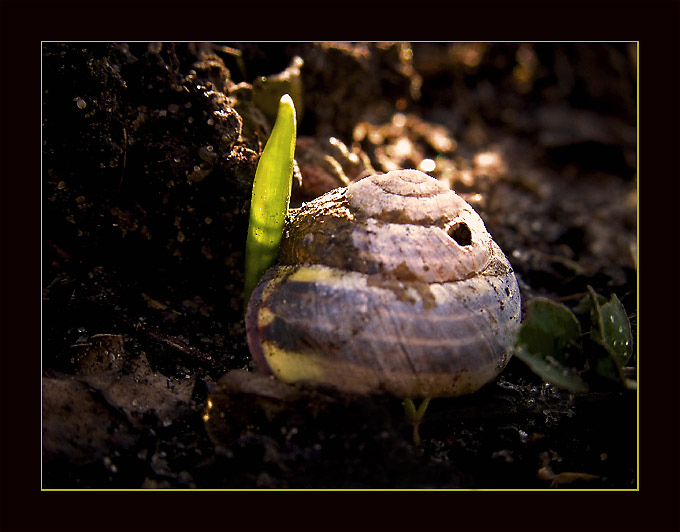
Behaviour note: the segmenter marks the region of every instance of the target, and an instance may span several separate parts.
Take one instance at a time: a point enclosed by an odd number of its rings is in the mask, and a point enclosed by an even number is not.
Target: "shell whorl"
[[[280,264],[319,264],[362,273],[377,274],[402,280],[421,280],[425,282],[447,282],[468,278],[486,269],[491,259],[491,238],[478,214],[465,201],[434,178],[415,170],[401,170],[364,178],[348,187],[334,190],[304,205],[291,213],[279,255]]]
[[[480,217],[465,201],[432,177],[414,170],[402,170],[369,177],[326,194],[290,213],[279,255],[280,265],[269,270],[253,293],[246,317],[249,347],[258,368],[285,381],[326,385],[351,393],[388,393],[403,397],[455,396],[475,391],[501,373],[508,359],[507,349],[520,322],[520,294],[510,263],[486,230]]]

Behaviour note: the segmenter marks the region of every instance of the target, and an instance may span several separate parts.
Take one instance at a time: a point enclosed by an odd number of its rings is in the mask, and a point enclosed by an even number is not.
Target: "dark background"
[[[58,19],[63,30],[65,18],[78,25],[84,19],[71,17],[73,9],[88,20],[103,13],[76,5],[55,7],[4,3],[2,12],[3,104],[3,248],[6,258],[11,248],[11,260],[3,260],[3,354],[2,525],[5,530],[92,529],[148,529],[168,517],[163,529],[198,528],[195,516],[203,513],[167,512],[170,501],[147,497],[142,503],[135,494],[35,494],[31,501],[45,511],[37,523],[34,514],[17,513],[14,500],[37,489],[37,473],[31,474],[38,451],[19,452],[19,445],[36,427],[26,420],[25,407],[17,405],[17,398],[30,395],[24,366],[29,356],[18,356],[36,336],[29,324],[38,304],[30,300],[25,279],[38,277],[28,261],[32,248],[26,245],[28,231],[37,225],[38,216],[27,216],[29,202],[7,201],[20,197],[38,197],[38,183],[14,177],[26,173],[26,162],[36,158],[26,155],[26,139],[37,138],[35,118],[30,120],[24,107],[13,106],[10,96],[23,94],[38,86],[37,68],[25,60],[26,37],[37,31],[36,39],[46,38]],[[583,494],[484,494],[471,504],[465,494],[428,493],[388,494],[295,494],[258,494],[257,505],[273,507],[272,520],[258,522],[251,511],[228,512],[233,500],[252,500],[252,494],[212,494],[209,499],[219,515],[216,523],[230,529],[304,528],[304,521],[319,529],[375,529],[392,515],[404,496],[411,511],[399,513],[397,529],[495,529],[674,530],[679,525],[674,502],[677,498],[677,402],[656,394],[677,393],[677,358],[669,357],[663,363],[645,368],[651,399],[643,402],[641,417],[642,489],[641,493]],[[677,176],[677,9],[673,3],[648,3],[644,6],[633,4],[600,4],[587,10],[575,5],[546,8],[491,5],[492,9],[452,8],[446,21],[459,21],[456,38],[464,38],[465,21],[484,19],[484,29],[498,35],[507,30],[508,20],[521,13],[526,24],[555,19],[583,33],[600,36],[615,13],[617,34],[640,35],[650,66],[649,82],[655,97],[640,107],[649,109],[641,134],[650,128],[649,139],[640,145],[646,175]],[[677,201],[677,179],[660,178],[650,189],[649,204],[643,201],[641,230],[649,249],[659,249],[658,255],[650,252],[649,264],[663,260],[663,272],[676,271],[677,221],[672,221]],[[677,326],[675,299],[678,293],[676,279],[642,274],[644,293],[650,294],[646,302],[655,318],[644,325],[646,350],[674,355],[677,348],[668,332]],[[178,24],[177,12],[167,6],[137,7],[133,17],[118,5],[106,10],[106,20],[121,22],[143,21],[145,14]],[[315,512],[313,499],[330,501],[335,508],[357,505],[362,511],[362,525],[338,517],[330,523],[324,512]],[[113,508],[131,508],[135,519],[122,522],[109,512]],[[302,505],[301,520],[280,520],[277,514]],[[164,494],[177,499],[188,509],[193,509],[188,494]],[[31,25],[18,36],[16,21],[27,20],[30,11]],[[448,501],[451,496],[464,503],[457,512]],[[428,24],[439,25],[442,17],[427,18]],[[493,514],[483,510],[489,503],[499,510]],[[18,220],[28,227],[25,232],[17,229]],[[384,14],[385,8],[373,7],[375,13]],[[5,83],[10,74],[16,83]],[[230,7],[232,18],[240,13]],[[215,6],[201,6],[211,12]]]

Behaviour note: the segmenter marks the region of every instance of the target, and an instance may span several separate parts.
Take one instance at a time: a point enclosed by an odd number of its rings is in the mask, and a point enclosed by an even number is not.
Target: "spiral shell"
[[[334,190],[289,213],[279,254],[279,264],[265,273],[249,302],[246,319],[249,348],[259,369],[282,380],[332,387],[347,393],[388,393],[402,397],[455,396],[475,391],[501,373],[508,360],[507,348],[512,344],[520,319],[520,294],[512,268],[471,206],[437,180],[417,170],[401,170],[367,177],[346,187]]]

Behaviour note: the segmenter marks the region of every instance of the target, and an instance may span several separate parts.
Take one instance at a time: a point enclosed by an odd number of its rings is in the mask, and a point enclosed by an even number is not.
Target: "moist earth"
[[[441,180],[474,206],[516,271],[524,302],[540,295],[575,308],[591,286],[599,295],[618,295],[636,331],[637,131],[636,46],[624,43],[227,43],[43,43],[43,230],[42,435],[44,488],[636,488],[636,392],[609,388],[574,395],[545,383],[514,357],[498,380],[470,396],[432,400],[420,429],[422,443],[415,445],[400,399],[384,396],[358,397],[286,385],[256,373],[246,344],[242,302],[244,253],[252,182],[259,156],[273,123],[272,106],[285,91],[295,99],[299,122],[293,205],[374,172],[415,167]]]

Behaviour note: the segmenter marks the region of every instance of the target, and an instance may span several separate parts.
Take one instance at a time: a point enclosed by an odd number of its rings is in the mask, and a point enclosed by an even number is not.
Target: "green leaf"
[[[613,385],[618,387],[624,384],[620,368],[605,346],[591,338],[589,342],[587,338],[584,348],[587,352],[588,357],[586,377],[593,388],[603,389]]]
[[[291,193],[296,134],[296,116],[294,104],[290,96],[286,93],[280,100],[276,122],[258,163],[252,191],[249,225],[246,244],[244,300],[246,306],[254,289],[263,273],[276,261]]]
[[[303,117],[303,90],[302,79],[300,70],[304,63],[301,57],[297,56],[292,59],[289,66],[283,71],[277,74],[257,78],[253,81],[253,85],[252,101],[264,114],[271,124],[277,116],[279,102],[282,95],[289,94],[293,101],[295,106],[297,115]]]
[[[590,313],[592,309],[592,297],[590,293],[588,293],[580,299],[578,303],[574,308],[574,312],[578,315],[584,315]],[[607,302],[607,299],[603,296],[596,294],[596,298],[597,302],[601,305]]]
[[[590,333],[592,339],[602,345],[609,353],[615,362],[619,370],[628,363],[633,351],[633,342],[629,319],[624,308],[616,295],[612,294],[611,299],[603,304],[590,286],[588,288],[592,305],[591,314],[592,327]]]
[[[573,367],[574,355],[580,352],[580,342],[581,330],[579,322],[571,311],[565,306],[544,298],[537,298],[527,302],[527,315],[519,330],[513,353],[523,361],[537,374],[547,382],[559,387],[575,393],[582,393],[588,391],[588,386],[578,373],[578,369]]]

